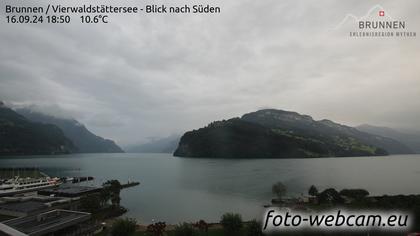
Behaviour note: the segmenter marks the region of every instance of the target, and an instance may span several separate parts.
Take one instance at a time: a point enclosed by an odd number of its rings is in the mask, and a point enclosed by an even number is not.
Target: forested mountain
[[[25,108],[26,109],[17,109],[17,112],[32,121],[41,123],[46,124],[51,124],[55,125],[61,129],[66,137],[70,139],[78,149],[79,152],[84,153],[117,153],[124,152],[114,141],[107,139],[101,137],[94,134],[85,127],[85,126],[74,119],[61,118],[50,115],[48,115]]]
[[[285,131],[290,133],[291,132],[295,135],[307,136],[320,139],[324,139],[335,142],[342,138],[347,139],[351,138],[357,140],[362,143],[378,147],[385,150],[390,154],[408,154],[413,152],[409,147],[396,140],[378,135],[363,132],[353,127],[342,125],[326,119],[318,121],[307,115],[301,115],[295,112],[270,109],[245,114],[242,118],[243,120],[259,124],[274,129]]]
[[[7,107],[0,101],[0,155],[25,155],[48,154],[57,154],[70,153],[78,151],[74,144],[64,134],[57,126],[50,124],[43,124],[31,121]]]
[[[390,153],[408,153],[412,151],[404,145],[394,140],[362,132],[354,128],[336,123],[328,120],[315,121],[309,116],[287,111],[267,109],[246,114],[239,118],[214,122],[203,128],[185,133],[182,137],[174,156],[195,157],[244,158],[297,158],[343,156],[365,156],[386,155]]]

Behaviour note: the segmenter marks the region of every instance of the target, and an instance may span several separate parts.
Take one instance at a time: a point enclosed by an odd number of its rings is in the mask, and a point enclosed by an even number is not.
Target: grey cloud
[[[17,104],[42,104],[46,106],[55,104],[99,134],[125,144],[141,141],[151,136],[165,136],[198,127],[214,120],[232,117],[263,107],[269,107],[292,110],[312,115],[317,119],[326,118],[349,124],[369,123],[394,127],[419,128],[420,110],[419,46],[418,39],[351,39],[347,37],[348,28],[332,31],[347,13],[363,16],[377,1],[335,1],[331,0],[311,1],[298,0],[276,1],[210,1],[223,7],[221,15],[185,15],[171,16],[157,15],[117,16],[112,18],[112,23],[107,25],[82,25],[78,23],[67,25],[8,25],[2,21],[0,32],[0,99]],[[420,32],[420,17],[414,9],[419,9],[420,3],[416,0],[400,2],[388,0],[381,3],[386,10],[407,20],[411,29]],[[102,4],[108,2],[113,4],[138,5],[138,1],[97,1]],[[0,4],[3,10],[4,4],[12,1],[8,0]],[[149,3],[167,3],[163,0]],[[195,2],[185,0],[182,4]]]

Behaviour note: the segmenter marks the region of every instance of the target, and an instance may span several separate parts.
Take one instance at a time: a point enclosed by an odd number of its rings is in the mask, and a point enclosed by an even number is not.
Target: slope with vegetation
[[[369,156],[386,155],[390,153],[411,153],[411,150],[404,145],[392,139],[361,132],[356,129],[327,120],[315,121],[309,116],[287,111],[268,109],[246,114],[240,118],[214,122],[203,128],[185,133],[182,137],[174,156],[191,157],[240,158],[299,158],[343,156]]]
[[[393,129],[386,127],[375,126],[366,124],[355,127],[359,130],[363,132],[370,133],[376,135],[393,139],[398,141],[406,145],[407,146],[416,153],[420,153],[420,132],[416,131],[408,132],[410,131],[401,131]]]
[[[0,102],[0,155],[23,155],[60,154],[76,152],[78,150],[73,143],[64,134],[57,126],[50,124],[44,124],[33,122],[20,115]]]
[[[32,121],[41,123],[46,124],[51,124],[55,125],[61,129],[66,137],[70,139],[78,149],[79,152],[84,153],[119,153],[124,152],[114,141],[107,139],[101,137],[94,134],[90,131],[82,124],[77,121],[78,120],[67,118],[62,118],[49,115],[34,111],[25,108],[23,109],[18,109],[17,112]]]

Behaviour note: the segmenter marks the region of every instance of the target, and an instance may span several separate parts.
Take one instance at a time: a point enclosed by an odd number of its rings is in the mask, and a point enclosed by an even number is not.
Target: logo
[[[383,7],[379,5],[375,5],[364,15],[359,17],[351,13],[347,14],[343,19],[333,30],[348,30],[347,33],[348,37],[353,38],[411,38],[416,37],[417,33],[418,32],[410,30],[410,23],[403,16],[399,16],[394,18],[391,11],[386,11]]]

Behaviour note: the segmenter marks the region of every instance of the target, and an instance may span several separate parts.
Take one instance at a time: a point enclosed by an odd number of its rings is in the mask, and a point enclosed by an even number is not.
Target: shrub
[[[200,220],[192,225],[193,227],[198,229],[201,232],[205,232],[207,236],[209,225],[206,221],[202,220]]]
[[[222,217],[220,222],[224,230],[226,236],[227,235],[231,236],[234,235],[239,235],[243,226],[242,219],[242,218],[240,214],[229,213],[225,213]]]
[[[117,219],[113,224],[111,230],[111,235],[114,236],[127,236],[135,232],[136,228],[136,222],[134,219],[126,218],[124,219]]]
[[[147,235],[158,236],[162,236],[164,234],[166,227],[166,223],[164,222],[156,222],[158,223],[151,224],[147,226],[147,231],[146,229]]]
[[[258,221],[254,220],[253,220],[247,224],[246,231],[246,235],[249,236],[261,236],[263,235],[262,231],[262,227],[260,223]]]
[[[191,224],[185,223],[183,223],[176,226],[173,231],[173,236],[195,236],[199,234],[197,232]]]

